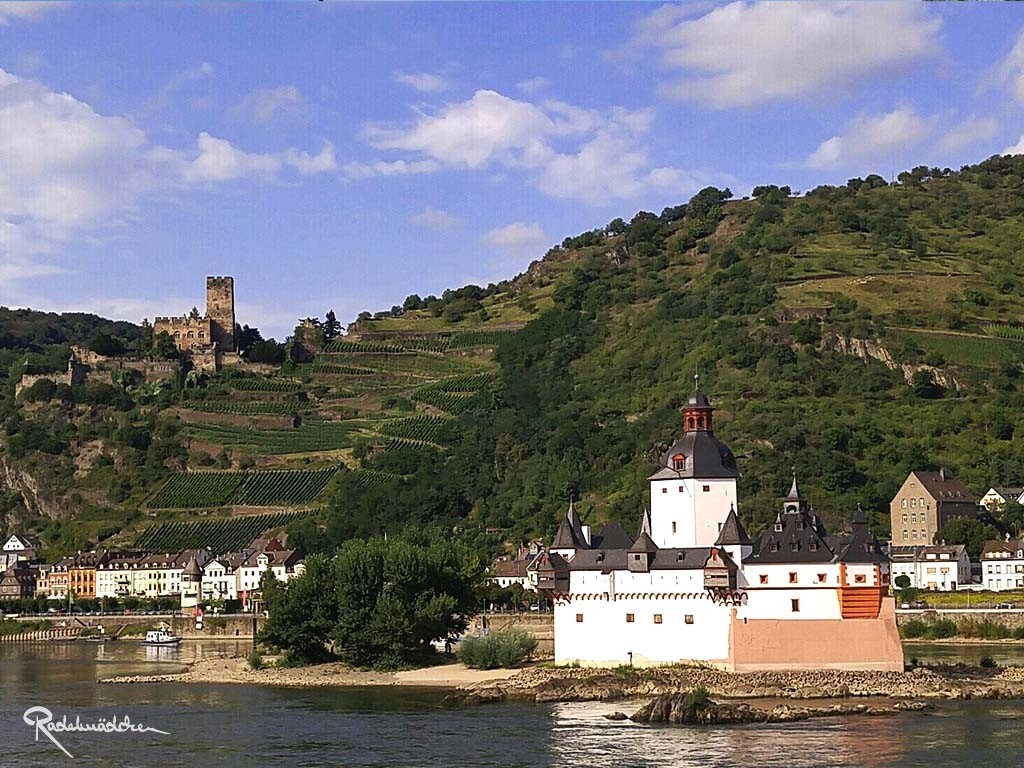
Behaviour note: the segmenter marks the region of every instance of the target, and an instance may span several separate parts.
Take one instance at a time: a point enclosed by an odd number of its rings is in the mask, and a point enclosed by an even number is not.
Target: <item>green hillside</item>
[[[236,496],[257,471],[333,472],[331,481],[314,494],[271,500],[281,508],[326,504],[324,510],[289,525],[296,543],[327,549],[349,536],[436,524],[508,538],[550,534],[570,493],[578,495],[586,522],[616,519],[631,528],[643,501],[652,450],[678,431],[678,408],[692,390],[694,371],[717,408],[716,430],[741,458],[741,516],[755,530],[773,515],[793,467],[825,519],[847,518],[858,502],[869,510],[878,533],[886,533],[888,500],[910,468],[946,466],[976,491],[1024,479],[1024,455],[1012,416],[1023,404],[1024,319],[1019,244],[1024,233],[1024,159],[1004,156],[959,170],[916,168],[891,186],[877,175],[796,195],[784,187],[760,186],[748,200],[709,187],[687,203],[567,238],[513,281],[445,292],[441,297],[408,297],[389,311],[362,314],[344,337],[328,325],[297,331],[291,359],[274,371],[246,369],[173,382],[156,392],[95,385],[14,400],[12,367],[5,391],[3,461],[43,479],[55,502],[47,509],[13,488],[1,510],[67,547],[104,537],[130,538],[152,525],[153,503],[202,471],[222,471],[201,504],[182,501],[188,508],[244,506]],[[32,354],[57,356],[44,344]]]

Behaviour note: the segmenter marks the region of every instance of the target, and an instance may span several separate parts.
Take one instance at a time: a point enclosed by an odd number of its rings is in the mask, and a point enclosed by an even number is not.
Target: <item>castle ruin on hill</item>
[[[172,338],[177,349],[190,357],[195,368],[204,371],[216,371],[226,365],[234,365],[238,363],[235,328],[234,279],[230,276],[208,276],[206,282],[206,314],[200,317],[186,314],[180,317],[155,317],[153,327],[154,337],[165,332]]]

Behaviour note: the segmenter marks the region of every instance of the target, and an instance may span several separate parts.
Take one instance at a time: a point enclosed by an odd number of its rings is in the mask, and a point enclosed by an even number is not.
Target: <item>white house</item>
[[[41,541],[35,536],[29,534],[19,533],[14,533],[7,539],[2,548],[2,552],[13,556],[17,559],[33,559],[42,547]]]
[[[894,584],[899,576],[908,576],[912,588],[940,591],[954,591],[960,588],[966,588],[971,582],[971,565],[968,553],[963,545],[936,545],[932,546],[891,547],[890,554],[892,579]]]
[[[195,554],[201,568],[212,556],[208,549],[184,550],[177,553],[150,554],[142,557],[132,566],[131,596],[148,598],[177,596],[181,594],[181,573]]]
[[[133,570],[143,555],[136,553],[113,553],[96,565],[96,597],[122,599],[133,594]]]
[[[999,591],[1024,588],[1024,539],[1012,539],[1007,536],[1005,540],[988,541],[984,544],[980,559],[982,568],[982,584],[986,590]]]
[[[1024,503],[1024,488],[1018,487],[992,487],[980,498],[978,504],[985,507],[990,511],[1000,511],[1005,507],[1006,503],[1012,501],[1018,503]]]
[[[711,404],[698,390],[682,410],[683,434],[662,456],[660,468],[650,478],[651,510],[643,513],[636,539],[604,529],[592,536],[571,504],[550,548],[537,558],[538,585],[554,601],[555,663],[603,666],[699,662],[730,670],[822,668],[903,670],[903,659],[889,587],[889,561],[876,540],[869,534],[865,513],[857,509],[850,533],[831,534],[800,493],[796,480],[773,523],[752,542],[736,515],[738,466],[730,449],[714,436]]]

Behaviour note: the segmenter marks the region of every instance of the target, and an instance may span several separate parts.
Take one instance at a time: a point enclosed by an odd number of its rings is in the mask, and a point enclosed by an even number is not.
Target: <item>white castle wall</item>
[[[652,539],[659,548],[675,548],[712,546],[718,538],[720,527],[728,514],[730,507],[737,504],[736,479],[681,479],[651,481],[651,511]]]

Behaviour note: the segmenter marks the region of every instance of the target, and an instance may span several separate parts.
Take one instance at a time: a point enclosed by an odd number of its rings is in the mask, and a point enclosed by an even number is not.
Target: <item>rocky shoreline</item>
[[[645,669],[528,668],[503,681],[463,686],[452,698],[474,704],[510,700],[527,700],[537,702],[608,701],[669,695],[701,687],[720,699],[842,699],[854,697],[877,697],[901,700],[984,699],[1024,699],[1024,667],[988,668],[957,666],[920,667],[903,672],[876,672],[828,670],[733,673],[698,667],[665,667]]]

